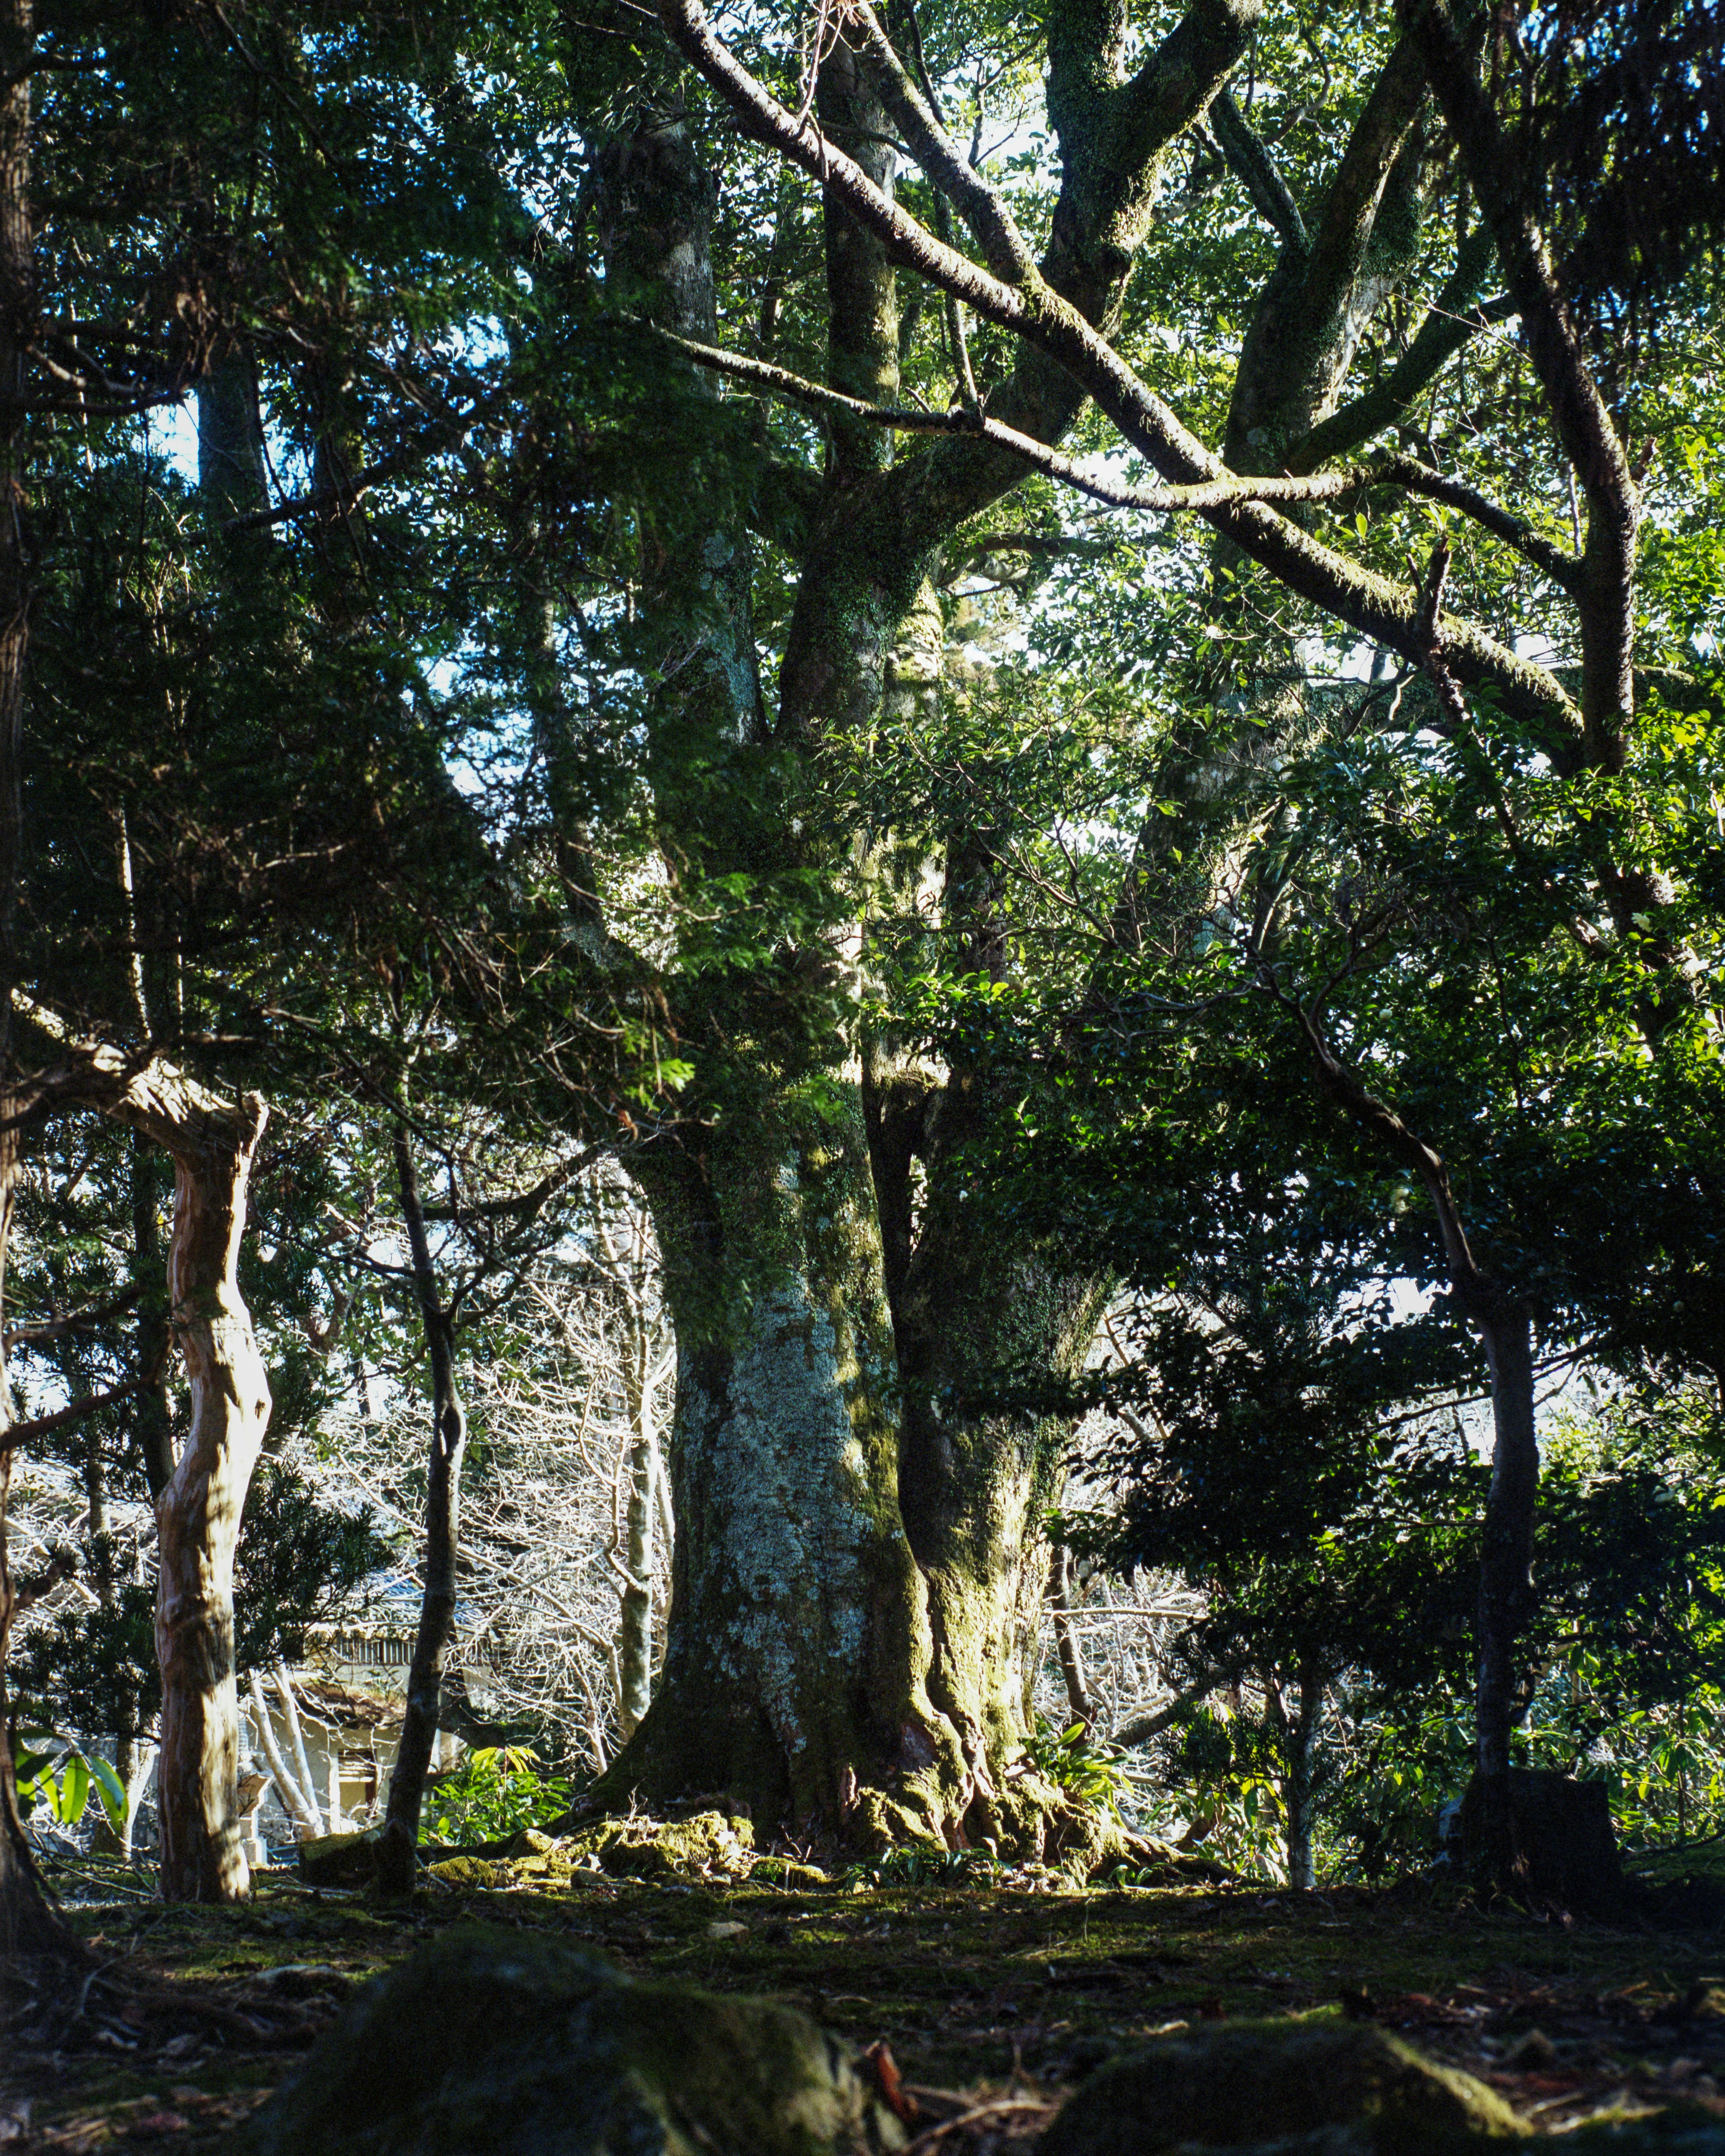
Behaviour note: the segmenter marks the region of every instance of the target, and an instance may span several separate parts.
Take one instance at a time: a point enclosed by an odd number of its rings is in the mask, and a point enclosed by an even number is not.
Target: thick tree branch
[[[1444,0],[1402,0],[1402,10],[1496,243],[1502,270],[1563,449],[1586,494],[1589,512],[1581,615],[1583,672],[1581,707],[1590,752],[1608,769],[1621,767],[1622,730],[1633,709],[1632,643],[1639,494],[1627,453],[1592,376],[1562,295],[1548,249],[1517,179],[1517,169],[1479,74]]]
[[[845,195],[858,218],[880,233],[900,259],[997,324],[1024,337],[1067,370],[1168,482],[1184,486],[1230,482],[1225,469],[1084,317],[1040,278],[1009,287],[947,247],[872,185],[857,167],[778,103],[718,40],[700,0],[663,0],[662,13],[674,40],[732,105],[747,131]],[[1418,594],[1378,576],[1289,523],[1262,500],[1241,500],[1231,492],[1204,512],[1222,531],[1294,592],[1368,638],[1418,662],[1414,624]],[[1470,624],[1457,624],[1450,635],[1451,663],[1462,679],[1492,684],[1507,707],[1534,729],[1559,762],[1571,762],[1578,719],[1567,696],[1549,673],[1513,654]]]
[[[1303,257],[1311,254],[1312,241],[1298,206],[1265,146],[1230,94],[1225,88],[1212,101],[1209,115],[1211,129],[1230,169],[1240,181],[1254,204],[1285,244]]]
[[[828,409],[900,432],[977,436],[1108,506],[1153,512],[1207,510],[1244,502],[1314,503],[1353,494],[1369,485],[1388,485],[1442,502],[1461,511],[1533,562],[1566,590],[1574,588],[1581,567],[1577,560],[1475,489],[1407,457],[1394,456],[1332,472],[1282,476],[1232,474],[1221,468],[1213,481],[1145,489],[1101,480],[1056,450],[977,411],[870,404],[752,357],[696,342],[655,328],[651,332],[706,367],[818,409]]]
[[[983,173],[972,166],[949,136],[931,103],[904,64],[867,0],[852,0],[851,16],[862,29],[880,70],[882,98],[914,157],[933,186],[955,205],[974,235],[991,272],[1009,285],[1020,284],[1038,275],[1034,260],[1008,205]]]
[[[0,1451],[10,1450],[69,1426],[92,1413],[128,1399],[143,1389],[137,1379],[102,1392],[85,1395],[47,1414],[13,1424],[0,1430]]]
[[[1396,423],[1455,354],[1483,328],[1514,313],[1512,303],[1502,296],[1475,308],[1473,301],[1496,256],[1495,244],[1489,229],[1481,224],[1463,242],[1454,272],[1435,298],[1409,347],[1378,385],[1336,411],[1314,428],[1289,458],[1289,469],[1301,472],[1314,470],[1334,457],[1345,454]]]

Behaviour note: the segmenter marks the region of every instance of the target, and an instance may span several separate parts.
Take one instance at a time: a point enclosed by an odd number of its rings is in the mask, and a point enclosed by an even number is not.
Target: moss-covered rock
[[[463,1855],[438,1860],[425,1866],[429,1876],[452,1887],[469,1891],[490,1889],[512,1883],[508,1876],[508,1868],[491,1860],[470,1855]]]
[[[768,1856],[757,1859],[749,1873],[750,1885],[773,1887],[801,1893],[825,1892],[833,1887],[833,1879],[817,1866],[783,1858]]]
[[[752,1861],[752,1824],[745,1817],[729,1817],[714,1810],[672,1821],[637,1817],[611,1818],[566,1838],[558,1844],[576,1868],[600,1868],[612,1875],[649,1878],[712,1876],[737,1878],[747,1875]]]
[[[1396,2037],[1368,2025],[1282,2022],[1229,2025],[1164,2039],[1122,2056],[1096,2071],[1060,2112],[1041,2145],[1040,2156],[1152,2156],[1188,2143],[1229,2148],[1317,2136],[1305,2156],[1435,2148],[1450,2141],[1517,2136],[1527,2130],[1500,2097],[1466,2075],[1434,2064]]]
[[[306,1839],[298,1845],[298,1870],[307,1884],[326,1887],[363,1886],[372,1881],[376,1867],[375,1849],[380,1835],[376,1828],[362,1831]]]
[[[902,2148],[906,2135],[843,2046],[798,2011],[765,2001],[716,1997],[680,1986],[634,1982],[571,1946],[526,1933],[466,1926],[452,1931],[370,1987],[319,2046],[296,2082],[270,2100],[239,2142],[247,2156],[851,2156]]]

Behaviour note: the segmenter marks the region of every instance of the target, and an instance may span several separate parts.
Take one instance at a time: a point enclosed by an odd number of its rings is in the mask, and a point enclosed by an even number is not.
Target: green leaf
[[[82,1754],[73,1751],[68,1755],[53,1805],[56,1818],[64,1825],[75,1825],[82,1817],[87,1804],[90,1785],[90,1768]]]
[[[95,1781],[103,1810],[116,1835],[122,1834],[128,1808],[127,1792],[112,1765],[100,1757],[90,1757],[87,1763]]]

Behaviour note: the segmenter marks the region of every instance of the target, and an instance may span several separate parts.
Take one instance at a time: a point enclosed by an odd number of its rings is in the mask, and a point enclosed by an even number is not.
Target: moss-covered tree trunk
[[[629,1164],[652,1208],[679,1347],[678,1392],[670,1451],[677,1530],[663,1682],[649,1712],[597,1789],[599,1802],[727,1793],[768,1825],[814,1826],[851,1838],[1036,1839],[1035,1808],[1006,1776],[1027,1722],[1024,1665],[1047,1572],[1040,1524],[1067,1435],[1063,1422],[993,1404],[999,1374],[1060,1378],[1083,1358],[1095,1321],[1098,1285],[975,1224],[964,1201],[964,1146],[994,1104],[965,1075],[921,1069],[886,1044],[859,1040],[862,939],[839,929],[785,952],[774,977],[749,982],[750,1009],[680,1010],[683,1048],[701,1059],[680,1127],[640,1149]],[[840,735],[866,736],[890,688],[938,695],[941,621],[930,586],[947,540],[1019,480],[1023,468],[982,444],[948,444],[895,465],[886,435],[839,421],[800,531],[798,589],[779,683],[771,784],[750,785],[751,756],[766,747],[748,608],[747,503],[687,470],[677,497],[642,510],[656,543],[642,593],[644,656],[667,653],[653,700],[658,814],[674,835],[673,872],[768,873],[788,861],[819,871],[862,913],[871,870],[850,856],[816,859],[797,815],[797,763]],[[1256,10],[1207,0],[1131,73],[1123,9],[1069,6],[1051,38],[1067,172],[1046,265],[1051,281],[1096,320],[1112,312],[1152,212],[1161,160],[1239,56]],[[711,341],[712,185],[678,120],[642,126],[601,156],[598,195],[609,280],[665,326]],[[897,393],[897,305],[891,269],[879,244],[833,197],[823,203],[829,378],[888,402]],[[893,87],[866,53],[842,41],[824,57],[817,88],[822,128],[890,190],[897,126]],[[1062,372],[1033,353],[990,399],[990,410],[1052,441],[1079,416],[1084,398]],[[989,932],[963,850],[928,867],[968,936]],[[698,793],[686,791],[671,751],[706,742]],[[754,1057],[731,1045],[748,1033],[775,1045]]]

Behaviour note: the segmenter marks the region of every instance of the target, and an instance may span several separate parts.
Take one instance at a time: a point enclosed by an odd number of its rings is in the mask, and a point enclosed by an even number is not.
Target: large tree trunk
[[[973,1229],[963,1200],[962,1142],[980,1106],[870,1043],[865,1076],[836,1038],[817,1071],[704,1065],[683,1147],[666,1137],[629,1163],[652,1207],[679,1342],[679,1389],[670,1450],[677,1529],[664,1681],[648,1715],[596,1790],[598,1801],[726,1790],[762,1817],[868,1838],[1019,1834],[1003,1773],[1025,1728],[1024,1647],[1037,1623],[1046,1565],[1040,1516],[1055,1488],[1065,1424],[989,1406],[996,1374],[1066,1375],[1087,1347],[1096,1290]],[[781,675],[778,745],[801,749],[873,721],[914,618],[908,679],[937,694],[941,619],[928,583],[944,540],[1023,475],[989,449],[943,449],[894,469],[884,436],[836,424]],[[742,792],[740,815],[725,803],[726,743],[748,743],[757,725],[746,582],[747,538],[716,490],[685,486],[676,542],[642,592],[649,639],[678,657],[655,702],[660,737],[715,745],[687,815],[669,767],[655,796],[680,849],[720,870],[774,873],[807,845],[763,787]],[[1049,258],[1055,284],[1096,316],[1114,305],[1150,213],[1158,162],[1240,52],[1252,11],[1217,5],[1197,9],[1128,85],[1123,37],[1096,25],[1098,54],[1062,53],[1072,170]],[[641,130],[600,159],[599,221],[608,268],[660,322],[703,341],[714,335],[706,248],[712,187],[676,123]],[[834,198],[824,203],[831,375],[875,397],[895,393],[896,306],[885,253]],[[874,61],[842,44],[826,54],[819,84],[822,125],[890,187],[896,128]],[[849,946],[798,952],[786,970],[778,1023],[818,1024],[858,968]],[[995,408],[1052,439],[1072,423],[1084,401],[1067,377],[1033,355]],[[914,1220],[912,1160],[922,1160],[931,1197]]]
[[[443,1674],[454,1625],[461,1472],[466,1436],[466,1414],[454,1378],[453,1323],[439,1290],[408,1133],[398,1129],[394,1151],[417,1297],[427,1348],[432,1394],[425,1537],[425,1578],[413,1652],[409,1668],[403,1731],[392,1775],[385,1824],[376,1858],[379,1885],[388,1892],[405,1893],[412,1891],[424,1785],[439,1726]]]
[[[653,1208],[680,1351],[670,1460],[676,1534],[663,1682],[644,1721],[601,1784],[601,1794],[638,1790],[650,1801],[721,1789],[768,1825],[845,1829],[865,1789],[894,1781],[897,1802],[925,1835],[952,1812],[963,1766],[924,1689],[932,1653],[925,1609],[898,1513],[892,1353],[864,1134],[859,1119],[847,1127],[741,1132],[710,1145],[702,1166],[680,1157],[636,1165]],[[729,1286],[733,1301],[715,1308],[715,1289]]]

